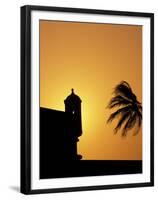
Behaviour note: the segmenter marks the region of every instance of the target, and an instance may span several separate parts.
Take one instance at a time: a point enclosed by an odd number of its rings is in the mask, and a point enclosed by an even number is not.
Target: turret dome
[[[71,89],[71,94],[63,101],[66,103],[79,102],[81,102],[81,100],[79,96],[74,93],[74,89]]]

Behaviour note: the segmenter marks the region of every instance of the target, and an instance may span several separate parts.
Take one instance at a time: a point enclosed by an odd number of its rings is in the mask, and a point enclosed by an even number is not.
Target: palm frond
[[[126,133],[134,127],[137,122],[137,116],[136,118],[137,114],[134,112],[133,112],[126,123],[122,131],[122,136],[126,136]]]
[[[122,108],[121,108],[111,114],[107,121],[107,123],[111,122],[117,117],[121,114],[125,113],[129,111],[129,106],[127,106]]]
[[[140,124],[139,126],[141,126],[142,118],[142,110],[139,110],[137,113],[137,117],[138,117],[140,121],[139,125]]]
[[[131,102],[127,99],[120,95],[116,95],[118,96],[113,97],[110,101],[107,107],[109,108],[113,108],[117,106],[124,106],[130,104]]]
[[[120,95],[123,96],[131,101],[136,101],[136,97],[134,93],[133,93],[131,88],[129,84],[125,81],[120,82],[116,87],[115,86],[114,92],[116,95]]]
[[[122,125],[129,119],[131,111],[130,110],[128,111],[123,114],[122,114],[121,118],[118,123],[114,130],[114,133],[117,133],[120,128],[121,130]]]
[[[136,134],[138,133],[142,123],[142,104],[138,101],[136,96],[133,92],[130,86],[126,81],[122,81],[115,87],[114,92],[115,96],[111,99],[107,106],[107,107],[111,109],[117,107],[121,107],[110,115],[107,121],[107,123],[112,122],[115,118],[119,117],[119,120],[114,130],[114,133],[117,133],[119,129],[122,129],[122,136],[126,136],[128,131],[135,127],[136,129],[135,135]]]
[[[136,130],[133,135],[137,135],[139,131],[142,124],[142,113],[137,113],[137,125]]]
[[[139,112],[142,114],[142,106],[140,102],[139,104],[137,104]]]

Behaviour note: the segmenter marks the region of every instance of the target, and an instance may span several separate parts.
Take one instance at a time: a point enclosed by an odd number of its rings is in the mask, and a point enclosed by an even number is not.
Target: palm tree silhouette
[[[122,81],[115,87],[114,91],[114,95],[115,95],[110,101],[107,107],[111,109],[116,107],[120,107],[117,110],[110,115],[107,121],[107,123],[112,122],[115,118],[119,117],[119,120],[117,125],[114,130],[114,133],[117,133],[118,130],[122,128],[122,136],[126,136],[128,131],[133,128],[136,127],[136,129],[134,135],[135,135],[138,133],[141,126],[142,120],[142,106],[140,102],[138,101],[136,96],[133,92],[130,86],[126,81]]]

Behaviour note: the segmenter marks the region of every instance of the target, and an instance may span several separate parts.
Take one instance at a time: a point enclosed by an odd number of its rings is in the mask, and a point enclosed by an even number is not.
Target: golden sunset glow
[[[139,101],[142,102],[142,26],[125,25],[103,24],[48,21],[40,21],[40,106],[43,107],[64,111],[64,100],[71,92],[71,88],[74,88],[75,93],[82,99],[82,123],[83,135],[79,138],[78,149],[78,153],[82,155],[83,159],[98,160],[142,160],[142,130],[134,137],[132,129],[125,138],[121,137],[121,130],[116,134],[112,133],[117,122],[117,120],[108,125],[106,122],[112,110],[107,109],[107,105],[112,96],[113,89],[120,81],[125,80],[130,84]]]

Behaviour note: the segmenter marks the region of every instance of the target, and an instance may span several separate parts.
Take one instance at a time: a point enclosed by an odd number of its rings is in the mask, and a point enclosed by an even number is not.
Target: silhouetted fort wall
[[[69,177],[73,177],[103,175],[126,174],[142,173],[142,161],[138,161],[104,160],[81,160],[81,156],[77,154],[77,142],[80,140],[78,139],[82,134],[81,111],[81,101],[79,97],[75,95],[73,89],[72,92],[64,101],[65,105],[65,112],[46,108],[40,108],[40,179],[53,178]],[[94,148],[90,146],[89,148]]]
[[[72,88],[72,93],[64,100],[65,106],[65,112],[46,108],[40,108],[40,169],[41,173],[49,168],[47,167],[49,166],[53,166],[53,163],[59,163],[67,161],[79,160],[83,157],[82,156],[77,154],[77,142],[79,141],[78,136],[79,138],[82,134],[81,113],[81,100],[74,92]]]
[[[43,160],[48,163],[49,163],[49,159],[58,160],[64,160],[77,159],[76,154],[77,156],[77,151],[76,138],[73,134],[73,128],[71,115],[70,113],[44,108],[40,108],[40,150],[41,160],[43,163]]]

